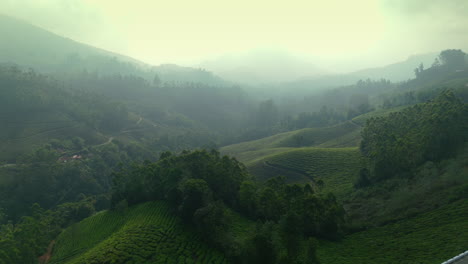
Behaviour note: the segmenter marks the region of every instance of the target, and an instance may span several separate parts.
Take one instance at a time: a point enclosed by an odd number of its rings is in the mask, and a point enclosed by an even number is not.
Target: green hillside
[[[363,160],[357,148],[299,148],[297,149],[289,150],[281,153],[268,156],[249,166],[249,170],[261,180],[276,176],[285,176],[292,182],[306,182],[312,180],[316,181],[321,180],[324,182],[324,191],[329,191],[334,192],[336,196],[341,196],[352,190],[353,183],[357,178],[359,171],[363,166]]]
[[[105,211],[88,218],[66,229],[57,239],[50,264],[61,263],[67,264],[78,263],[227,263],[225,257],[219,252],[206,246],[197,235],[184,227],[180,219],[172,215],[167,204],[163,202],[148,202],[120,211]]]
[[[27,154],[53,141],[70,141],[75,138],[82,142],[77,145],[97,146],[117,137],[123,141],[127,138],[140,139],[134,132],[141,132],[151,130],[153,135],[157,135],[156,131],[164,130],[164,128],[156,126],[140,119],[140,117],[130,112],[123,103],[117,103],[95,93],[70,90],[58,84],[46,76],[38,74],[32,71],[22,71],[13,67],[0,67],[0,84],[2,88],[0,92],[0,139],[3,143],[0,147],[0,161],[6,161],[12,163],[16,162],[20,156]],[[83,146],[75,146],[71,149],[62,146],[60,152],[71,150],[77,151]],[[52,147],[58,149],[57,145]]]
[[[248,163],[254,159],[259,157],[263,154],[272,154],[265,150],[267,149],[280,148],[291,148],[316,146],[331,147],[352,147],[358,145],[360,138],[359,132],[361,127],[352,122],[345,122],[335,126],[315,128],[308,128],[282,133],[272,136],[260,139],[227,146],[221,148],[221,153],[228,155],[232,155],[236,157],[241,161]],[[256,152],[261,150],[266,152]]]
[[[225,146],[220,149],[222,154],[234,156],[239,160],[243,162],[248,166],[255,164],[260,160],[268,156],[304,147],[333,148],[338,148],[357,147],[361,140],[361,129],[365,124],[366,120],[370,118],[387,116],[391,113],[400,111],[408,106],[403,106],[387,109],[380,109],[363,114],[356,117],[349,121],[333,126],[326,127],[308,128],[286,132],[263,138],[256,140]]]
[[[345,264],[350,263],[371,264],[378,263],[382,264],[411,263],[438,264],[463,252],[468,248],[468,201],[465,199],[418,216],[408,218],[398,222],[348,235],[339,242],[321,241],[317,253],[321,263],[334,264]]]

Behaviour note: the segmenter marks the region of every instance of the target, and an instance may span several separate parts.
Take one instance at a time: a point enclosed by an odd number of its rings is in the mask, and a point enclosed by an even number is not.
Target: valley
[[[314,63],[285,52],[246,52],[198,63],[208,69],[166,63],[154,64],[79,42],[18,19],[0,14],[0,196],[0,264],[22,263],[61,264],[187,263],[346,264],[441,263],[465,251],[468,246],[468,55],[460,49],[421,48],[419,55],[403,54],[407,60],[388,59],[389,64],[345,72],[332,71],[320,58]],[[162,55],[163,38],[160,45],[150,49]],[[355,65],[367,65],[370,55]],[[343,63],[351,58],[343,55]]]

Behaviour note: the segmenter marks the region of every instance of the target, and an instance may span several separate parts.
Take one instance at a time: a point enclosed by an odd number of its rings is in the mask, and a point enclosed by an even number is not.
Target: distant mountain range
[[[407,80],[415,77],[414,74],[414,69],[422,63],[427,69],[431,66],[435,59],[439,54],[439,52],[435,52],[423,54],[413,55],[409,57],[404,61],[395,63],[380,67],[365,69],[354,72],[350,74],[358,77],[363,78],[377,79],[384,78],[395,82]]]
[[[115,57],[121,60],[136,63],[142,63],[129,57],[114,53],[78,42],[68,38],[62,37],[43,29],[17,19],[0,14],[0,61],[5,62],[13,62],[24,66],[39,67],[43,69],[54,69],[59,65],[63,64],[66,59],[74,54],[78,54],[84,57],[93,56],[108,56]]]
[[[227,80],[244,83],[253,84],[275,83],[289,81],[299,79],[306,77],[327,74],[328,72],[308,60],[292,54],[283,50],[255,50],[251,51],[227,55],[200,63],[200,67],[205,68],[218,74]]]
[[[434,52],[434,53],[423,54],[410,56],[407,60],[381,67],[371,68],[360,70],[355,72],[339,74],[333,74],[317,76],[312,76],[308,78],[282,83],[281,86],[286,86],[290,89],[305,90],[320,89],[350,85],[355,83],[360,80],[372,79],[377,80],[384,78],[393,82],[399,82],[414,78],[414,69],[422,63],[426,68],[430,67],[439,53]]]
[[[156,73],[163,82],[197,82],[218,85],[231,85],[233,82],[258,85],[271,84],[305,89],[333,87],[352,84],[361,79],[379,79],[383,78],[396,82],[413,78],[413,71],[421,62],[428,68],[432,63],[439,53],[431,53],[410,56],[407,60],[380,67],[365,69],[350,73],[336,74],[322,68],[312,59],[306,59],[282,50],[258,50],[236,54],[226,55],[213,60],[205,61],[194,67],[183,67],[173,64],[153,66],[127,56],[111,52],[72,40],[55,34],[20,20],[0,14],[0,64],[15,64],[25,67],[30,67],[43,72],[57,72],[83,70],[95,71],[106,74],[131,74],[146,78],[152,81]]]
[[[221,57],[217,59],[201,63],[200,66],[214,72],[224,78],[232,81],[256,85],[278,83],[286,83],[294,86],[304,84],[310,84],[321,87],[336,86],[352,84],[360,79],[379,79],[384,78],[396,82],[406,80],[414,77],[413,71],[421,62],[427,67],[431,65],[438,54],[437,52],[410,56],[407,60],[380,67],[365,69],[349,73],[336,74],[320,67],[318,63],[314,63],[312,59],[303,59],[286,51],[276,50],[270,50],[268,51],[254,51]]]
[[[153,66],[127,56],[111,52],[72,40],[55,34],[21,20],[0,14],[0,65],[17,65],[25,68],[31,67],[38,71],[49,73],[86,70],[106,74],[136,75],[152,81],[157,73],[162,82],[199,82],[209,84],[222,85],[229,84],[212,73],[204,70],[170,64],[157,66]]]

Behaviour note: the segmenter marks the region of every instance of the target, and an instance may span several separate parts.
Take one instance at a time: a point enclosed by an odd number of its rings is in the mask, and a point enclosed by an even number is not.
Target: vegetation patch
[[[338,242],[321,241],[317,253],[320,263],[335,264],[345,264],[350,263],[370,264],[379,263],[383,264],[410,263],[438,264],[465,251],[468,246],[468,201],[465,200],[450,204],[433,211],[380,227],[374,228],[346,236],[342,241]]]
[[[287,178],[291,176],[299,181],[303,180],[305,176],[299,177],[297,175],[306,175],[311,179],[317,182],[320,180],[324,182],[323,191],[328,192],[332,192],[339,197],[351,191],[353,187],[353,183],[357,178],[359,174],[359,170],[364,166],[362,158],[357,148],[332,148],[328,149],[322,148],[300,148],[269,156],[253,165],[249,167],[250,171],[261,180],[265,180],[283,173]]]
[[[222,253],[207,246],[202,242],[200,237],[193,232],[185,228],[179,218],[172,215],[168,205],[163,202],[150,202],[127,208],[121,208],[121,210],[102,212],[68,228],[58,238],[50,264],[63,263],[69,264],[76,263],[228,263]]]
[[[220,151],[224,154],[236,156],[243,162],[250,162],[251,156],[242,154],[245,153],[254,153],[258,151],[265,151],[268,149],[295,148],[300,147],[316,146],[322,144],[332,147],[333,146],[349,147],[358,145],[360,136],[359,134],[360,126],[351,122],[345,122],[334,126],[315,128],[308,128],[287,132],[264,138],[223,147]]]

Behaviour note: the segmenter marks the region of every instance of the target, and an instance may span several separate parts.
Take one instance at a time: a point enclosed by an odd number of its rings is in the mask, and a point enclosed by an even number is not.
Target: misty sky
[[[381,65],[405,59],[408,55],[436,51],[448,48],[468,48],[468,0],[357,0],[353,1],[335,0],[297,0],[279,1],[239,0],[233,1],[211,0],[131,0],[0,0],[0,13],[20,18],[64,36],[102,48],[131,56],[151,64],[176,63],[187,65],[226,54],[261,48],[284,50],[319,61],[323,64],[343,70]]]

